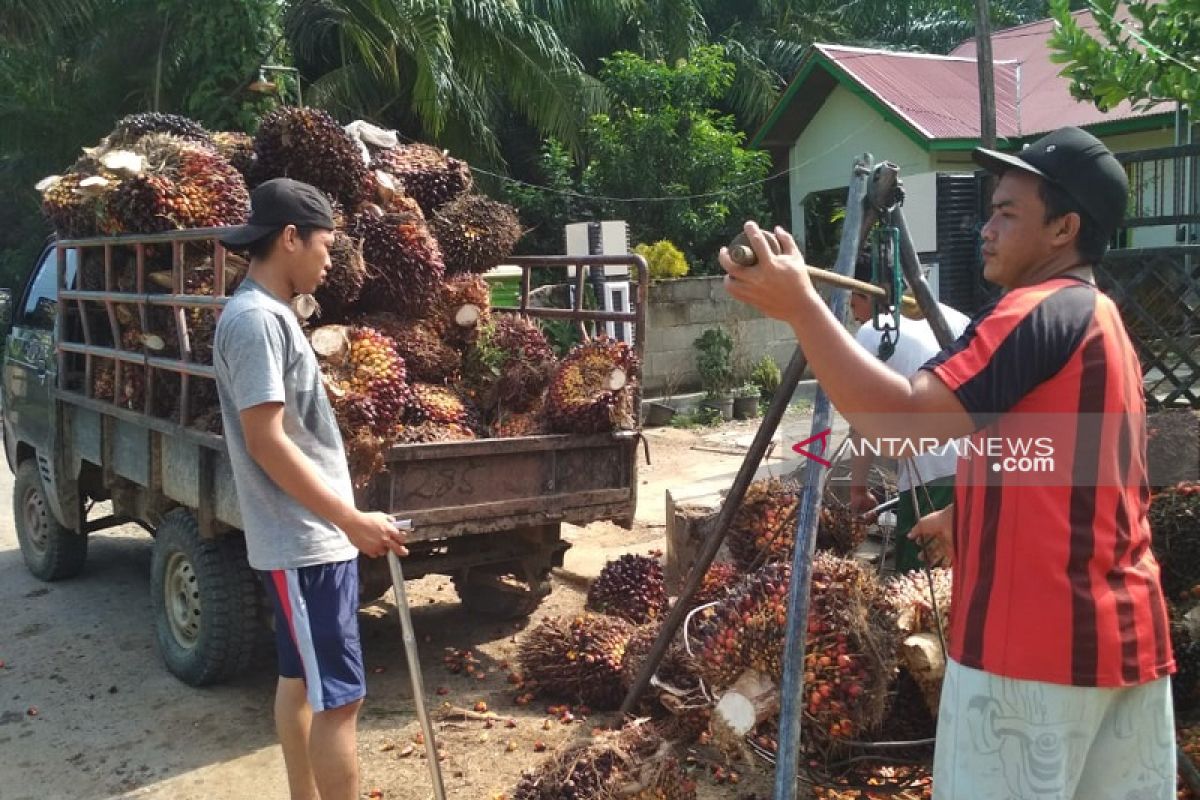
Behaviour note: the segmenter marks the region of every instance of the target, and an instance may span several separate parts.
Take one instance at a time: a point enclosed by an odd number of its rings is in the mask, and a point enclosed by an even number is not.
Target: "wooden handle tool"
[[[814,267],[808,265],[807,269],[811,280],[875,297],[886,297],[886,291],[881,287],[830,271]],[[731,260],[743,267],[750,267],[757,264],[757,257],[745,234],[740,232],[732,241],[728,248]],[[777,254],[782,251],[774,234],[768,231],[762,232],[773,252]]]

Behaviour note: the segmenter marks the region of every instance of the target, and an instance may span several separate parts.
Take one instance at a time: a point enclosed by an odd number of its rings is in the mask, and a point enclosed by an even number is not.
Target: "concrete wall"
[[[675,394],[698,390],[700,386],[694,342],[706,329],[723,326],[735,340],[735,359],[740,353],[751,365],[769,353],[783,369],[796,346],[794,337],[788,325],[763,317],[755,310],[730,298],[724,291],[721,277],[699,277],[663,281],[652,284],[649,291],[647,338],[643,371],[644,394],[648,397],[661,396],[673,381]]]

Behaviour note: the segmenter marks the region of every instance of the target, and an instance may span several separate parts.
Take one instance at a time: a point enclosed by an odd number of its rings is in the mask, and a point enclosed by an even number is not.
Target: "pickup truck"
[[[225,302],[225,251],[217,242],[221,229],[202,229],[145,235],[54,241],[46,248],[16,296],[3,358],[2,409],[5,455],[15,478],[13,513],[23,559],[33,576],[49,581],[71,578],[85,568],[89,534],[133,522],[154,536],[150,581],[157,645],[167,669],[189,685],[206,685],[229,679],[248,666],[266,618],[261,588],[246,559],[235,487],[223,438],[196,419],[202,397],[213,397],[211,358],[189,329],[202,314],[218,315]],[[596,435],[553,435],[396,445],[384,454],[385,466],[356,491],[358,506],[412,519],[405,576],[450,575],[462,602],[473,613],[506,619],[530,614],[549,591],[549,574],[569,545],[561,539],[561,525],[608,520],[631,527],[636,505],[638,430]],[[630,331],[639,357],[644,344],[647,270],[640,256],[512,258],[522,271],[519,306],[509,310],[537,318],[560,320],[585,334],[601,325]],[[606,312],[583,308],[585,268],[625,265],[632,276],[633,312]],[[529,303],[533,269],[573,270],[572,308],[541,308]],[[123,321],[165,319],[175,323],[151,348],[122,339]],[[363,602],[380,597],[391,584],[385,560],[360,560]],[[135,379],[143,394],[96,396],[96,376],[101,369],[114,371],[117,388]],[[212,276],[207,294],[187,291],[197,252],[203,253]],[[172,409],[163,413],[162,386],[175,385]]]

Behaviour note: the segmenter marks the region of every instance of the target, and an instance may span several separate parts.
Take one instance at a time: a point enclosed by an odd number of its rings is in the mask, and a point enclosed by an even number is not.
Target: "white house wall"
[[[806,197],[814,192],[847,188],[855,158],[864,153],[870,153],[876,161],[891,161],[900,167],[902,176],[915,176],[932,171],[930,155],[884,118],[872,107],[839,84],[832,92],[792,147],[789,155],[791,204],[794,233],[802,243],[805,235],[803,205]],[[918,243],[918,250],[925,249]]]

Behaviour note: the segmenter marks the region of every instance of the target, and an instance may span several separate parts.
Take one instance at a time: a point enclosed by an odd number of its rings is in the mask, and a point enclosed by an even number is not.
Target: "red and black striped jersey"
[[[1145,454],[1145,411],[1141,368],[1114,303],[1089,283],[1064,276],[1007,293],[979,315],[955,343],[925,365],[952,390],[979,427],[959,464],[956,480],[955,553],[950,655],[963,665],[1014,678],[1081,686],[1117,687],[1149,682],[1175,670],[1158,565],[1151,551],[1147,513],[1150,497]],[[1043,459],[1031,458],[1028,442],[1039,441]]]

